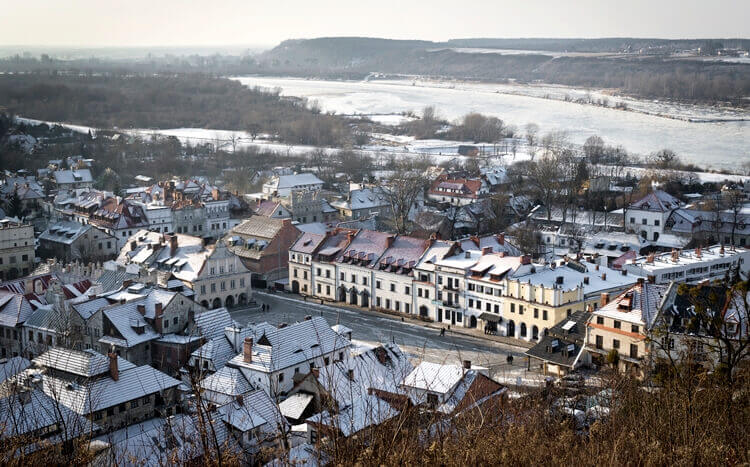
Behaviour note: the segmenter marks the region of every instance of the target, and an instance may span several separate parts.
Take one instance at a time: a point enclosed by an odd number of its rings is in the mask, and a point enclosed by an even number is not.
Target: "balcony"
[[[447,291],[458,292],[462,290],[460,286],[454,285],[442,285],[442,289]]]
[[[457,309],[461,308],[459,304],[455,302],[449,301],[436,300],[432,300],[432,304],[443,307]]]

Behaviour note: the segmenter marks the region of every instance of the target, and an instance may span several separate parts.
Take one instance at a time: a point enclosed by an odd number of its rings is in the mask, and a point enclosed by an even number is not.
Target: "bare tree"
[[[539,128],[537,124],[533,123],[528,123],[525,128],[525,137],[527,144],[528,148],[528,152],[533,160],[535,156],[538,142],[538,136]]]
[[[387,186],[383,186],[383,191],[391,209],[391,222],[394,229],[401,234],[408,232],[409,220],[409,213],[419,198],[424,192],[427,186],[427,182],[422,171],[416,169],[407,162],[399,162],[393,174],[389,179]]]

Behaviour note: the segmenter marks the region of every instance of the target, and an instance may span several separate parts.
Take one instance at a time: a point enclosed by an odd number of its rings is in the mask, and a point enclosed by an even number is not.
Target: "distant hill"
[[[749,105],[746,96],[750,96],[750,64],[694,59],[674,59],[671,52],[709,45],[713,47],[750,47],[750,40],[739,39],[717,40],[682,40],[610,38],[602,39],[458,39],[442,43],[438,42],[346,37],[286,41],[256,58],[261,73],[357,79],[372,73],[416,75],[487,81],[514,80],[524,82],[540,81],[558,84],[619,89],[623,92],[650,98],[665,98],[706,102],[722,101],[740,105]],[[471,53],[457,52],[452,48],[503,48],[529,50],[529,54]],[[552,54],[534,53],[534,50],[592,52],[612,54],[605,56],[556,57]],[[645,48],[647,53],[634,53]]]

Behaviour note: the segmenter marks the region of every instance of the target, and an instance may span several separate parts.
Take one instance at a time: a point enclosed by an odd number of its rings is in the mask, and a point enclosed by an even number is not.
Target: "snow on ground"
[[[472,111],[495,116],[521,129],[529,122],[537,123],[543,133],[550,131],[566,131],[572,143],[581,144],[590,136],[599,134],[608,144],[622,145],[630,152],[645,155],[667,147],[675,151],[686,161],[703,166],[735,169],[739,163],[750,160],[750,112],[703,106],[689,106],[611,96],[607,93],[554,86],[525,86],[514,84],[469,83],[448,81],[406,80],[334,81],[265,77],[234,78],[247,85],[282,89],[282,95],[306,97],[317,102],[323,110],[343,114],[399,114],[409,111],[418,111],[427,106],[434,106],[442,117],[453,121]],[[621,100],[640,112],[631,112],[559,100],[565,93],[576,99],[590,94],[592,98],[608,98],[611,103]],[[677,118],[708,120],[700,123]],[[660,117],[655,114],[666,114],[673,118]],[[712,121],[721,119],[738,121]]]

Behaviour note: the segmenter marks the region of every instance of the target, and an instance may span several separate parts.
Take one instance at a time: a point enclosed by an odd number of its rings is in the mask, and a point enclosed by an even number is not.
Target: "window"
[[[319,284],[317,284],[317,293],[319,293],[320,295],[321,291],[321,285]]]
[[[419,287],[417,290],[417,295],[418,297],[422,297],[423,296],[422,291],[421,287],[420,289]]]
[[[406,295],[410,295],[410,288],[409,286],[405,286],[405,293]]]
[[[140,402],[136,399],[130,402],[130,409],[138,407],[139,403]]]
[[[329,357],[325,357],[324,359],[324,363],[326,366],[329,365],[330,360]]]
[[[331,272],[330,270],[326,270],[326,278],[331,278]]]
[[[632,325],[631,330],[634,333],[639,333],[639,326],[637,325]]]
[[[222,281],[220,285],[221,291],[225,291],[226,289],[226,285],[225,281]]]
[[[542,310],[543,315],[542,319],[545,320],[549,319],[548,318],[548,310],[544,309],[545,310]]]
[[[239,285],[240,283],[240,287],[245,287],[245,280],[244,278],[240,278]],[[305,275],[304,277],[305,279],[307,278],[307,274],[305,271]]]
[[[428,298],[429,300],[430,293],[429,295],[429,290],[426,289],[425,292],[425,298]]]
[[[596,320],[596,324],[602,325],[604,324],[604,320],[603,317],[599,316],[597,316]]]
[[[235,289],[236,288],[236,284],[235,280],[231,280],[230,283],[230,287],[231,289]],[[295,271],[296,273],[296,270]]]
[[[642,225],[647,225],[647,220],[648,219],[644,218],[642,220]]]
[[[391,308],[391,301],[390,299],[386,299],[386,308],[389,309]]]
[[[206,294],[206,289],[205,285],[201,285],[200,289],[200,293],[202,294]]]
[[[317,271],[316,272],[317,276],[321,276],[322,275],[322,271],[321,268],[317,268]]]
[[[367,277],[363,277],[362,280],[362,284],[366,286],[368,285],[368,282]]]
[[[405,309],[403,310],[407,313],[410,313],[410,304],[406,303],[404,305]]]
[[[295,367],[294,372],[294,374],[298,374],[300,372],[300,368],[299,367]]]
[[[524,311],[524,307],[523,305],[519,305],[519,315],[522,315]]]
[[[468,302],[469,303],[469,307],[473,307],[474,306],[474,302],[473,299],[469,299]]]
[[[655,220],[654,223],[655,226],[659,226],[660,224],[660,220]]]
[[[169,321],[168,319],[164,319],[163,321],[163,325],[164,329],[167,329],[169,325]]]
[[[633,224],[635,223],[635,218],[633,217],[630,218],[630,223]]]
[[[515,305],[516,304],[512,303],[510,305],[510,311],[511,313],[515,313]]]
[[[278,382],[280,383],[284,381],[284,374],[283,372],[278,374]]]
[[[534,318],[538,320],[539,312],[538,308],[534,308]]]
[[[395,284],[393,283],[391,283],[390,286],[390,290],[391,292],[395,292],[396,290]]]
[[[602,349],[603,347],[603,337],[598,335],[595,338],[595,347],[598,349]]]
[[[613,342],[613,348],[615,349],[619,349],[620,347],[620,341],[616,339],[614,339]]]
[[[377,280],[376,283],[376,289],[381,289],[381,281]]]
[[[621,322],[615,319],[613,325],[615,329],[621,329]]]
[[[101,420],[103,416],[101,411],[94,413],[94,419],[97,420]]]
[[[346,280],[345,279],[345,274],[344,272],[340,272],[340,278],[338,278],[342,281]]]
[[[356,283],[357,279],[356,280],[356,276],[355,274],[351,274],[351,281],[352,283]]]
[[[633,358],[638,358],[638,346],[635,344],[631,344],[630,347],[630,357]]]
[[[177,325],[178,323],[178,317],[174,317],[173,320],[173,325]]]
[[[215,293],[216,291],[216,285],[217,284],[214,283],[210,284],[210,287],[211,293]]]
[[[329,295],[330,295],[331,291],[330,293],[330,285],[326,285],[326,294]]]

